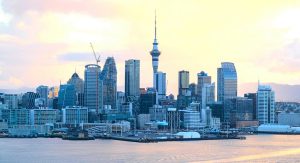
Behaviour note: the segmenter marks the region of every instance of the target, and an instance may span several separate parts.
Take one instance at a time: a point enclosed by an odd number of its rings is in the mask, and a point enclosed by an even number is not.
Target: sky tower
[[[153,44],[153,48],[151,52],[150,53],[152,57],[152,64],[153,70],[153,74],[157,73],[159,60],[159,56],[161,52],[158,49],[158,44],[156,36],[157,32],[156,31],[157,31],[156,26],[156,13],[155,11],[155,35]]]

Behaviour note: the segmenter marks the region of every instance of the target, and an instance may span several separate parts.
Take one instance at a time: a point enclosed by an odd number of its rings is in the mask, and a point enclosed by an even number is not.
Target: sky
[[[150,52],[154,36],[154,14],[155,8],[157,13],[157,37],[161,54],[159,60],[159,71],[167,72],[167,93],[177,94],[178,70],[190,70],[190,82],[196,82],[197,72],[206,71],[216,83],[217,68],[225,61],[234,62],[237,70],[239,84],[257,82],[271,82],[289,84],[300,84],[300,1],[290,0],[242,0],[228,0],[224,1],[206,0],[169,1],[165,0],[88,0],[42,0],[0,0],[0,89],[11,89],[25,87],[34,88],[41,84],[51,86],[59,85],[60,81],[64,84],[75,71],[83,78],[84,70],[84,65],[95,62],[89,42],[94,44],[95,51],[101,55],[101,66],[103,67],[106,58],[112,56],[116,59],[118,74],[118,90],[124,90],[124,76],[125,60],[132,59],[141,59],[141,87],[150,87],[152,83],[152,69]]]

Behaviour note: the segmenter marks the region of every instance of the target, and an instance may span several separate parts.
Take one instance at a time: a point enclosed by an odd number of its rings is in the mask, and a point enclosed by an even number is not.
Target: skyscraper
[[[155,84],[155,88],[158,94],[158,98],[160,99],[164,99],[166,96],[166,73],[161,72],[157,72],[156,74],[155,72],[155,78],[156,82]]]
[[[225,102],[226,104],[226,99],[236,98],[237,96],[237,73],[235,68],[234,63],[228,62],[222,62],[221,64],[221,68],[218,68],[217,73],[217,82],[218,80],[217,87],[218,101],[223,103],[224,108],[223,111],[224,121],[229,122],[230,116],[230,108],[227,108]]]
[[[135,100],[139,97],[140,93],[140,62],[141,61],[132,59],[130,60],[125,61],[125,95],[126,101],[130,101]]]
[[[189,89],[189,71],[188,71],[183,70],[179,72],[178,79],[178,95],[183,95],[187,94],[187,93]]]
[[[154,37],[153,48],[150,53],[152,57],[152,61],[153,73],[153,87],[155,87],[155,77],[154,77],[158,70],[159,58],[161,52],[158,49],[157,35],[156,20],[156,12],[155,15],[155,34],[154,34],[155,36]]]
[[[257,96],[257,120],[258,120],[260,124],[273,123],[275,123],[275,94],[270,85],[258,85]]]
[[[59,108],[63,108],[67,106],[75,106],[76,102],[76,95],[75,86],[71,84],[63,84],[65,85],[60,85],[60,87],[58,95],[58,106]]]
[[[84,104],[84,82],[79,76],[76,72],[75,72],[68,81],[67,83],[73,85],[74,85],[75,89],[76,97],[76,105],[83,106]]]
[[[116,105],[117,85],[117,71],[115,61],[113,57],[108,57],[106,60],[101,76],[103,81],[103,105],[110,105],[112,109],[116,109]]]
[[[211,84],[211,76],[207,76],[209,75],[203,71],[201,71],[201,72],[197,74],[197,89],[198,101],[201,102],[202,102],[202,88],[203,88],[205,84]]]
[[[98,65],[94,64],[90,64],[85,66],[84,87],[84,98],[85,104],[91,112],[99,113],[100,110],[102,110],[103,104],[103,94],[102,89],[103,83],[100,77],[101,73],[101,67]]]
[[[42,85],[36,88],[36,93],[40,95],[38,96],[44,100],[44,106],[45,108],[48,104],[48,95],[49,91],[48,86],[44,86]]]
[[[205,109],[206,108],[208,104],[213,104],[215,101],[215,83],[211,83],[213,84],[204,84],[204,86],[202,88],[202,93],[201,91],[202,95],[201,98],[202,102],[201,100],[202,105],[202,109]]]
[[[39,98],[39,94],[32,92],[26,92],[22,97],[22,106],[27,109],[31,109],[35,108],[35,99]]]

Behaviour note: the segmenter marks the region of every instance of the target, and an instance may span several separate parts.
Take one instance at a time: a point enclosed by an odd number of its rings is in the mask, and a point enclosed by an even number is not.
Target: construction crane
[[[100,54],[98,57],[96,54],[93,47],[93,44],[90,42],[91,47],[96,61],[96,64],[99,65],[100,59]]]

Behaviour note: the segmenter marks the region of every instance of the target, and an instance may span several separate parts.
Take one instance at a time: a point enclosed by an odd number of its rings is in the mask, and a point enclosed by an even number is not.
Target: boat
[[[91,136],[88,135],[88,132],[89,131],[78,128],[70,128],[66,134],[62,136],[62,139],[65,140],[94,140],[95,138]]]

